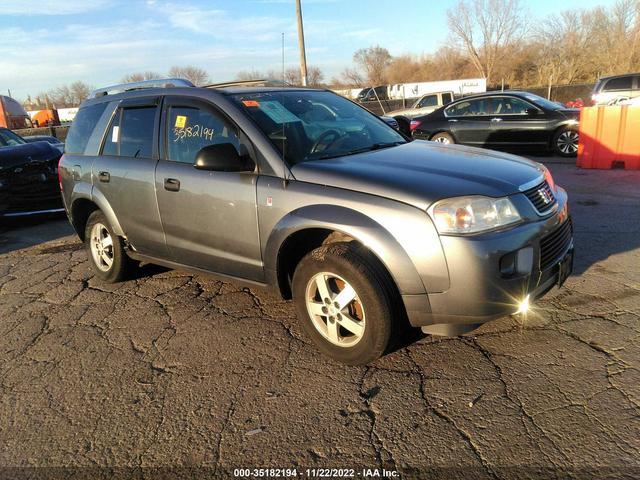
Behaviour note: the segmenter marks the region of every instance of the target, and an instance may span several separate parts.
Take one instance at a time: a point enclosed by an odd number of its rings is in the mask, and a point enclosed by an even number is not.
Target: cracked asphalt
[[[61,217],[11,226],[0,232],[0,478],[215,478],[233,476],[234,468],[272,467],[283,468],[387,468],[407,478],[639,478],[640,467],[640,172],[583,170],[549,160],[556,182],[568,189],[575,226],[576,258],[575,272],[562,289],[549,293],[523,325],[511,317],[492,322],[468,336],[457,338],[422,337],[365,368],[341,366],[321,356],[302,334],[291,304],[259,290],[254,291],[208,277],[145,265],[135,279],[115,285],[102,284],[92,276],[83,247]]]

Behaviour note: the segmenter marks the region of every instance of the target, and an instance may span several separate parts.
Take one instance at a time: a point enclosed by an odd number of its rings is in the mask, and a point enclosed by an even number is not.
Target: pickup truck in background
[[[422,96],[409,108],[397,110],[391,112],[387,112],[385,116],[395,118],[398,123],[399,130],[405,134],[410,136],[410,123],[413,118],[431,113],[437,109],[452,102],[454,98],[454,91],[444,91],[440,92],[430,93]]]

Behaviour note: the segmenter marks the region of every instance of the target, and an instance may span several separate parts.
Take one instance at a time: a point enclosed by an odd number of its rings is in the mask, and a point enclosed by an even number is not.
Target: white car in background
[[[624,100],[618,104],[622,105],[633,105],[640,106],[640,96],[629,99]]]
[[[633,74],[628,74],[605,77],[599,79],[594,88],[591,98],[594,105],[613,105],[618,104],[623,100],[629,99],[640,96],[640,72]]]

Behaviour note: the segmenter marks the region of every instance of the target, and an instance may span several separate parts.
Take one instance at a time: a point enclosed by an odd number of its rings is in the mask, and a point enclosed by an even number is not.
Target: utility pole
[[[303,26],[301,4],[301,0],[296,0],[296,10],[298,29],[298,39],[300,54],[300,59],[301,81],[303,86],[307,86],[308,81],[307,76],[306,54],[305,49],[304,35]]]

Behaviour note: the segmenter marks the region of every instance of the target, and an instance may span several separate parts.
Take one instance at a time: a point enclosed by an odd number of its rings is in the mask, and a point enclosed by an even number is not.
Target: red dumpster
[[[586,168],[609,169],[613,168],[640,169],[640,106],[601,106],[583,108],[581,112],[579,130],[580,136],[577,160],[577,167]]]

